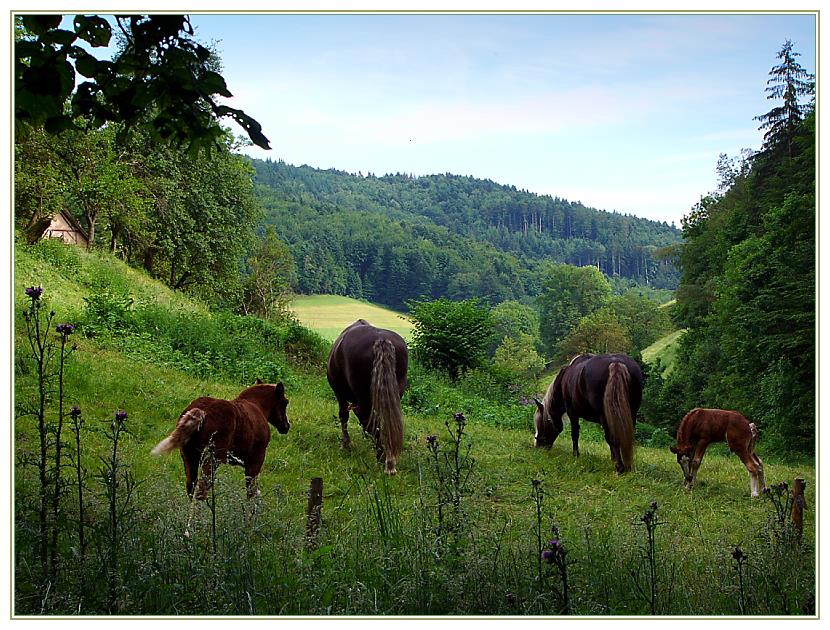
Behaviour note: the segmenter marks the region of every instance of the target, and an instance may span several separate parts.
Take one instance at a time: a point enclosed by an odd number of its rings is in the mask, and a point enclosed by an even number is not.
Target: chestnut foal
[[[765,487],[763,464],[754,451],[759,433],[754,423],[750,423],[743,415],[735,411],[696,408],[685,415],[677,430],[677,445],[670,447],[671,452],[676,454],[678,463],[683,471],[686,487],[691,489],[695,481],[704,454],[710,442],[726,442],[729,447],[741,460],[749,472],[751,495],[756,498]]]
[[[286,434],[291,426],[285,411],[288,404],[283,384],[264,384],[257,378],[257,384],[244,390],[232,401],[201,396],[190,403],[179,418],[174,430],[152,450],[152,454],[163,454],[179,448],[184,462],[187,494],[199,500],[207,499],[214,474],[214,460],[244,466],[248,497],[252,498],[260,495],[256,480],[263,464],[270,437],[269,423],[281,434]],[[202,454],[208,448],[214,456],[203,461]],[[202,478],[198,479],[200,462],[202,466]]]

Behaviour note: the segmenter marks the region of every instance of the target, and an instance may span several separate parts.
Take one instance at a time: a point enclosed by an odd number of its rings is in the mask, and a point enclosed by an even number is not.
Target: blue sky
[[[592,206],[676,224],[702,196],[717,188],[715,169],[719,155],[738,156],[742,149],[759,149],[763,136],[754,117],[777,105],[765,96],[766,81],[784,40],[792,40],[803,68],[816,73],[816,19],[810,13],[426,14],[329,14],[189,12],[199,40],[216,44],[233,98],[227,102],[259,120],[273,150],[245,149],[252,156],[351,172],[471,175]]]
[[[190,14],[200,40],[217,42],[233,104],[261,122],[273,150],[250,149],[250,155],[354,172],[470,175],[607,209],[677,223],[702,196],[716,188],[715,168],[719,154],[737,155],[742,148],[758,148],[763,137],[754,118],[775,106],[764,94],[768,74],[785,39],[792,39],[800,64],[815,73],[815,19],[814,15],[758,14],[359,15]]]

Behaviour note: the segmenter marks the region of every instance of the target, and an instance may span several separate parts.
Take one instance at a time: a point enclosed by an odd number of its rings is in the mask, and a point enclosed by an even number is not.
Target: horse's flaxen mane
[[[553,379],[547,389],[545,394],[542,400],[542,404],[545,410],[549,410],[551,407],[555,393],[556,378]],[[543,421],[546,421],[546,418],[543,418]],[[547,414],[544,415],[547,416]]]
[[[593,354],[589,353],[582,353],[574,356],[569,363],[568,366],[572,366],[577,360],[578,359],[582,357],[589,357],[594,356]]]

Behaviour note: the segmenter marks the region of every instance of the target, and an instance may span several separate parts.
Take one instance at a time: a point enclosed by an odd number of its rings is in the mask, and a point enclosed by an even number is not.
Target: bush
[[[675,444],[675,439],[669,431],[662,427],[658,427],[644,422],[638,422],[635,427],[635,438],[638,443],[649,447],[660,448],[666,447]]]
[[[87,335],[92,336],[104,332],[112,332],[121,330],[131,327],[133,323],[133,313],[132,308],[133,300],[129,295],[116,293],[108,291],[102,291],[85,298],[85,323],[84,328]]]
[[[413,333],[413,355],[429,367],[444,370],[454,382],[464,372],[482,365],[486,356],[486,350],[494,332],[492,319],[488,307],[473,299],[455,302],[443,298],[430,302],[412,302],[408,303],[415,326]]]

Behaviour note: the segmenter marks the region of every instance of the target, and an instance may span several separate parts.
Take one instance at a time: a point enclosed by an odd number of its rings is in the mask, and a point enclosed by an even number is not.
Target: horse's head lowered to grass
[[[643,378],[640,366],[628,356],[616,353],[603,355],[583,354],[575,356],[566,367],[562,368],[549,387],[542,401],[535,399],[536,407],[534,416],[535,432],[535,446],[540,447],[550,447],[563,430],[563,416],[566,412],[570,420],[574,455],[578,457],[579,417],[599,423],[603,428],[617,472],[622,473],[633,469],[634,422],[642,400]]]

